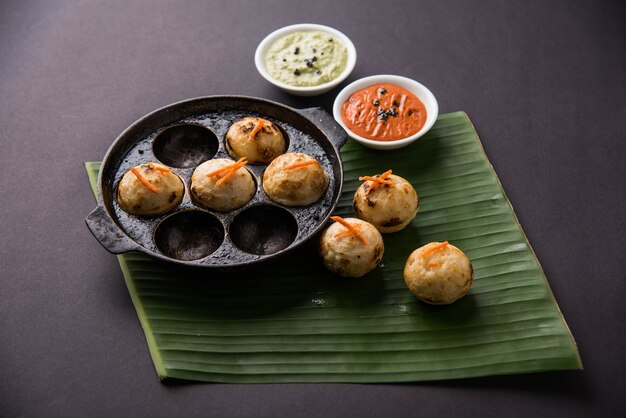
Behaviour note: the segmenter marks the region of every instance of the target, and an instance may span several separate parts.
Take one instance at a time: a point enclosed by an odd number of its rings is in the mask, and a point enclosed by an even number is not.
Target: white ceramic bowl
[[[425,134],[434,124],[438,116],[438,104],[436,98],[428,88],[414,80],[405,77],[394,75],[375,75],[360,79],[346,86],[337,96],[334,102],[333,109],[333,115],[336,121],[348,132],[349,136],[366,147],[382,150],[391,150],[400,148],[410,144]],[[341,114],[342,105],[347,101],[352,94],[364,88],[377,84],[385,84],[385,83],[399,86],[415,94],[425,106],[427,114],[426,122],[420,131],[415,134],[403,139],[388,141],[376,141],[359,136],[350,130],[343,121]]]
[[[261,42],[257,48],[255,54],[255,64],[258,71],[266,80],[288,93],[300,96],[312,96],[324,93],[335,87],[348,77],[356,65],[356,50],[351,40],[341,32],[333,28],[323,25],[306,23],[304,24],[297,24],[284,27],[273,32],[266,36]],[[273,78],[266,69],[264,59],[268,50],[275,41],[280,38],[296,31],[318,31],[325,32],[337,38],[343,43],[347,50],[347,65],[343,72],[336,78],[326,83],[320,85],[307,87],[293,86],[282,82]]]

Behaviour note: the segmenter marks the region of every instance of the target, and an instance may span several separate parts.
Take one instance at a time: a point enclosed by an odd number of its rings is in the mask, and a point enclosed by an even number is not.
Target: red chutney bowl
[[[409,145],[422,136],[433,126],[438,116],[438,104],[436,98],[428,88],[416,81],[405,77],[394,75],[374,75],[357,80],[345,87],[337,96],[334,102],[333,109],[333,115],[336,121],[348,132],[349,136],[364,146],[375,149],[384,150],[391,150],[400,148]],[[415,95],[422,103],[426,111],[426,117],[423,126],[416,132],[410,135],[400,139],[386,140],[381,140],[369,139],[354,132],[343,119],[342,110],[344,104],[356,93],[371,86],[380,84],[389,84],[397,86]]]

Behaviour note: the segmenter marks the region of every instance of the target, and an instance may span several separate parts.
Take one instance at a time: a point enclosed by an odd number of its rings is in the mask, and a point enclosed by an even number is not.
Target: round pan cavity
[[[288,210],[276,206],[264,205],[247,208],[236,215],[233,220],[230,226],[230,236],[235,246],[245,252],[260,255],[267,255],[274,254],[288,247],[296,238],[298,231],[298,225],[295,219]]]
[[[214,216],[209,213],[195,210],[186,210],[167,217],[155,229],[154,240],[157,247],[162,253],[173,259],[184,261],[197,260],[209,256],[221,246],[224,238],[224,230],[220,221]]]
[[[188,168],[195,167],[201,163],[214,157],[219,147],[218,139],[214,133],[205,127],[193,124],[178,124],[166,128],[159,133],[153,141],[153,151],[156,158],[167,165],[179,168]]]
[[[338,149],[346,142],[347,135],[327,112],[319,108],[296,110],[280,104],[257,98],[237,96],[214,96],[188,100],[170,105],[152,112],[136,122],[123,132],[112,145],[103,160],[98,181],[98,206],[86,219],[88,227],[99,242],[110,252],[119,253],[136,250],[163,261],[184,266],[221,269],[249,266],[278,257],[300,246],[322,228],[336,206],[341,192],[343,173]],[[234,121],[247,116],[266,118],[279,126],[289,143],[288,152],[303,152],[318,159],[331,178],[326,194],[318,201],[305,207],[287,208],[270,201],[263,191],[262,178],[267,165],[251,165],[245,166],[253,175],[257,184],[257,192],[251,201],[236,211],[221,213],[203,209],[192,200],[188,189],[182,202],[174,211],[156,218],[148,219],[131,216],[121,211],[115,200],[114,186],[124,173],[135,165],[157,160],[171,167],[188,185],[194,169],[204,161],[214,158],[229,158],[222,139]]]

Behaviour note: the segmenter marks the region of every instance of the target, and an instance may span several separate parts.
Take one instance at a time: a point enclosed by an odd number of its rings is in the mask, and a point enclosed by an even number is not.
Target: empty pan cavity
[[[288,211],[280,207],[268,205],[261,205],[248,208],[236,215],[231,224],[229,229],[231,239],[236,247],[245,252],[258,255],[266,255],[276,253],[290,246],[297,236],[298,230],[298,225],[292,214]]]
[[[220,247],[224,239],[224,229],[220,221],[210,213],[196,210],[186,210],[170,216],[158,225],[155,231],[154,238],[157,247],[164,255],[177,260],[187,261],[196,260],[207,257]]]
[[[218,150],[219,146],[219,141],[216,135],[210,130],[202,126],[191,124],[178,124],[165,129],[156,136],[153,143],[153,151],[155,156],[163,163],[170,166],[180,168],[189,168],[198,166],[201,163],[214,157]]]

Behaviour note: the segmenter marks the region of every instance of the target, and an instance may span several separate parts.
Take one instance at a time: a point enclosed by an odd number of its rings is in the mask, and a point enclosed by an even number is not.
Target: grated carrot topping
[[[265,121],[262,119],[258,119],[258,121],[254,128],[252,130],[249,137],[250,140],[254,139],[257,133],[262,129],[265,124]]]
[[[429,262],[427,266],[428,268],[437,267],[441,266],[441,264],[437,262]]]
[[[241,157],[238,161],[225,167],[215,170],[207,174],[207,177],[213,177],[221,174],[225,174],[215,183],[218,187],[233,176],[238,170],[247,164],[246,157]]]
[[[285,170],[290,170],[307,166],[313,164],[314,164],[318,161],[314,160],[308,160],[306,161],[302,161],[294,163],[283,168]]]
[[[239,169],[243,167],[247,164],[247,161],[240,161],[230,166],[231,170],[216,182],[216,186],[218,187],[229,179],[234,176]]]
[[[158,189],[143,176],[140,171],[137,167],[131,167],[131,172],[138,178],[140,182],[150,190],[155,193],[157,193]]]
[[[365,245],[367,245],[370,243],[368,241],[358,229],[342,218],[338,216],[330,216],[332,220],[339,223],[344,226],[348,230]]]
[[[157,165],[151,162],[148,162],[147,164],[150,168],[164,173],[168,173],[172,171],[168,168],[160,165]]]
[[[448,242],[446,240],[445,242],[439,243],[429,248],[422,252],[421,256],[423,257],[427,257],[427,256],[448,246]]]
[[[213,171],[207,174],[208,177],[212,177],[231,170],[234,164],[242,163],[245,159],[245,157],[241,157],[238,161],[233,164],[229,165]]]
[[[360,182],[361,181],[370,181],[382,184],[388,185],[392,185],[393,183],[392,181],[388,180],[382,180],[378,177],[366,176],[359,177]]]
[[[346,229],[340,232],[335,235],[336,238],[347,235],[352,234],[352,231],[348,229]],[[361,225],[359,224],[355,225],[351,225],[356,229],[360,229]]]
[[[230,170],[232,166],[233,165],[229,165],[213,171],[207,174],[207,177],[213,177]]]
[[[367,188],[366,195],[367,195],[375,188],[380,184],[384,184],[389,185],[394,183],[386,179],[392,174],[392,170],[388,170],[382,174],[378,177],[372,176],[365,176],[359,177],[359,180],[364,181],[371,181],[372,183],[368,189]]]

